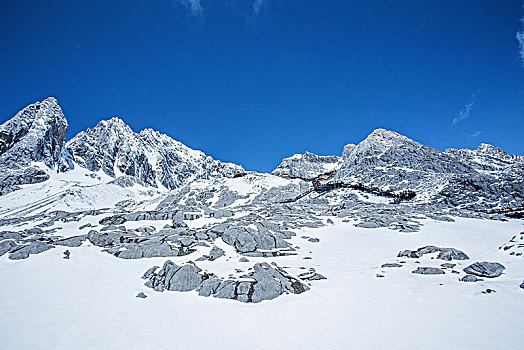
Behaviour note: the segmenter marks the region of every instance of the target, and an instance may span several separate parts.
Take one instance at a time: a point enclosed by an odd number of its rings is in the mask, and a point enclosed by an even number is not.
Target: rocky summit
[[[361,143],[345,145],[341,155],[319,156],[308,152],[285,158],[272,174],[247,172],[239,165],[221,162],[151,129],[135,132],[120,118],[105,120],[66,141],[68,124],[56,100],[49,98],[25,108],[0,127],[0,254],[6,263],[54,254],[62,263],[81,264],[87,250],[107,259],[131,265],[144,260],[149,266],[144,274],[143,261],[139,267],[149,294],[134,289],[129,295],[143,299],[158,292],[188,292],[199,298],[210,297],[248,303],[268,303],[277,298],[300,298],[342,276],[328,267],[347,258],[362,256],[367,265],[358,269],[372,281],[417,280],[421,283],[457,283],[456,288],[468,288],[479,283],[495,283],[518,275],[510,262],[467,262],[483,260],[489,249],[466,240],[440,238],[438,234],[424,235],[434,227],[457,227],[455,237],[468,236],[466,221],[500,223],[522,216],[524,201],[524,158],[483,143],[475,150],[448,149],[444,153],[392,131],[377,128]],[[508,232],[493,249],[493,258],[522,259],[521,234]],[[378,253],[372,244],[363,251],[362,239],[382,247]],[[348,236],[357,240],[354,248],[347,245]],[[352,266],[341,264],[340,270],[351,271]],[[351,233],[338,235],[345,230]]]

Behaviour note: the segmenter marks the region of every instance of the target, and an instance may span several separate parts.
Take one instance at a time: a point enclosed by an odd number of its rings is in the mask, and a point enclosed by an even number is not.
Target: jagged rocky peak
[[[124,121],[118,118],[111,119],[99,122],[95,127],[80,133],[70,140],[67,145],[74,155],[75,161],[81,166],[93,171],[101,170],[110,177],[129,176],[136,177],[140,182],[150,186],[171,189],[177,188],[195,179],[206,179],[225,176],[233,176],[236,171],[244,171],[240,166],[227,163],[223,163],[205,155],[203,152],[194,150],[188,147],[166,135],[150,129],[143,130],[139,133],[134,132]]]
[[[501,148],[485,143],[481,143],[476,150],[464,149],[453,149],[455,148],[446,149],[446,153],[451,155],[457,159],[470,164],[476,169],[480,171],[498,172],[507,170],[511,171],[515,167],[522,167],[524,164],[524,157],[520,155],[511,155]]]
[[[55,98],[49,97],[43,101],[32,104],[20,111],[12,118],[0,126],[0,182],[0,196],[18,189],[18,185],[36,183],[47,180],[49,176],[46,172],[45,167],[33,166],[33,162],[41,162],[50,168],[55,168],[60,160],[64,141],[68,128],[67,122]]]
[[[340,157],[336,156],[319,156],[307,151],[303,154],[296,154],[288,158],[284,158],[280,165],[271,174],[279,176],[286,174],[291,177],[311,178],[317,176],[318,174],[333,170],[339,167]]]
[[[62,111],[55,98],[49,97],[41,102],[37,102],[28,106],[19,112],[12,118],[0,126],[0,165],[7,168],[16,169],[22,168],[27,166],[34,161],[38,162],[42,161],[49,167],[54,168],[56,164],[59,160],[65,138],[68,128],[68,124],[64,116]]]
[[[470,167],[447,154],[430,147],[417,142],[396,132],[383,129],[376,129],[364,140],[357,145],[350,145],[346,146],[342,159],[341,172],[345,174],[364,171],[366,172],[373,171],[377,167],[386,167],[409,168],[413,170],[420,170],[441,173],[463,173],[471,170]]]
[[[478,147],[476,151],[477,154],[482,155],[491,156],[500,159],[510,159],[511,157],[506,151],[498,147],[489,144],[483,143],[481,143]]]

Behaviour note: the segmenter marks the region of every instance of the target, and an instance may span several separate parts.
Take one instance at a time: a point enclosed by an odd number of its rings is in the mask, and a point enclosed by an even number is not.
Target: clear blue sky
[[[524,69],[516,33],[522,30],[523,2],[507,0],[434,1],[248,0],[36,1],[2,0],[0,11],[0,122],[4,122],[26,105],[49,96],[57,97],[70,124],[68,138],[104,119],[120,115],[136,132],[148,126],[221,160],[235,162],[250,170],[271,171],[284,157],[307,150],[319,154],[341,154],[344,144],[359,142],[377,127],[392,129],[440,150],[450,147],[475,148],[482,142],[491,143],[518,154],[524,154]]]

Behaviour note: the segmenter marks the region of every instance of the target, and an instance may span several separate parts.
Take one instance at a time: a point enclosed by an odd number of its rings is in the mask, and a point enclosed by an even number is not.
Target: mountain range
[[[243,173],[244,169],[238,165],[220,162],[199,151],[193,150],[168,136],[147,128],[137,134],[119,118],[101,121],[94,127],[81,132],[65,142],[68,124],[56,99],[51,97],[28,106],[0,126],[0,167],[4,170],[0,178],[0,193],[5,194],[15,190],[21,185],[48,181],[50,172],[57,171],[65,173],[77,167],[87,169],[93,175],[102,173],[127,186],[136,184],[166,191],[179,188],[196,180],[230,178],[236,173]],[[521,207],[524,200],[524,157],[520,155],[510,155],[502,149],[483,143],[476,150],[450,149],[442,152],[414,141],[393,131],[376,129],[361,143],[345,145],[341,156],[319,156],[308,152],[285,159],[271,174],[278,176],[312,178],[319,174],[336,170],[335,180],[370,185],[393,191],[412,190],[418,192],[417,200],[445,206],[467,208],[474,210],[506,206]]]

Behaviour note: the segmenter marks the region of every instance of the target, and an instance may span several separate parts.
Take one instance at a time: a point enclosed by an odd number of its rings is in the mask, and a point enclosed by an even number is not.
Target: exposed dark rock
[[[145,293],[141,292],[137,294],[136,297],[139,298],[147,298],[147,295]]]
[[[463,269],[464,272],[478,276],[490,278],[498,277],[504,272],[505,268],[502,264],[495,262],[475,262],[475,263]]]
[[[389,268],[398,267],[402,267],[402,265],[397,263],[386,263],[380,266],[383,268]]]
[[[158,291],[169,290],[183,291],[196,290],[203,296],[213,296],[219,298],[233,299],[237,301],[258,303],[264,300],[271,300],[284,293],[300,294],[310,289],[298,279],[289,275],[279,267],[272,267],[266,263],[258,263],[253,267],[254,271],[242,276],[240,280],[230,279],[224,280],[203,271],[192,263],[179,266],[168,260],[157,274],[158,266],[150,269],[141,277],[148,280],[145,285]]]
[[[438,268],[432,267],[419,267],[415,270],[411,272],[417,274],[429,275],[433,275],[444,274],[444,271]]]
[[[77,236],[66,238],[61,239],[53,241],[53,244],[60,245],[60,246],[77,247],[81,246],[84,241],[85,241],[87,236],[85,235],[79,235],[81,236]]]
[[[460,279],[460,281],[467,282],[473,282],[482,281],[482,279],[478,279],[476,276],[468,274]]]
[[[469,258],[465,253],[457,249],[453,248],[442,248],[434,246],[426,246],[421,248],[420,248],[415,251],[407,250],[401,252],[396,256],[398,257],[419,258],[426,254],[430,254],[432,253],[439,252],[437,259],[448,260],[448,261],[453,260],[465,260]]]
[[[451,268],[451,269],[455,267],[456,265],[457,264],[448,263],[444,263],[440,265],[441,267],[446,268]]]
[[[50,244],[44,242],[38,241],[34,241],[26,245],[22,245],[18,246],[11,250],[9,255],[9,259],[13,260],[17,260],[24,259],[28,258],[30,254],[38,254],[48,250],[54,248],[54,246]]]

